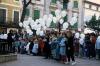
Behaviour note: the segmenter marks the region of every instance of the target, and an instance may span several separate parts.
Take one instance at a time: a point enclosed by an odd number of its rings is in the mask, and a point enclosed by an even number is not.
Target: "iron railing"
[[[8,17],[6,18],[6,17],[2,17],[0,18],[0,27],[6,27],[6,28],[8,27],[8,28],[11,28],[12,27],[12,28],[19,28],[19,19],[18,18],[15,18],[16,19]],[[13,20],[14,19],[14,20]]]

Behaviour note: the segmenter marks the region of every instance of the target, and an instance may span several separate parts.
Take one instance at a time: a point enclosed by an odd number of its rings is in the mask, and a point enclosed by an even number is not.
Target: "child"
[[[37,55],[38,51],[38,43],[37,38],[34,42],[34,45],[32,51],[33,55]]]

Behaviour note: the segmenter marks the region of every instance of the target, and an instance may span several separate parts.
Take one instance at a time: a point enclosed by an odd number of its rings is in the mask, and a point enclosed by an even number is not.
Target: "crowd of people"
[[[61,62],[62,63],[70,64],[71,60],[72,61],[72,65],[76,63],[75,61],[75,57],[80,57],[87,58],[92,59],[90,58],[95,58],[100,60],[100,36],[95,33],[89,33],[85,34],[77,31],[78,32],[74,32],[74,33],[70,30],[63,32],[57,33],[59,32],[50,32],[44,33],[46,34],[42,36],[32,35],[31,36],[27,34],[27,32],[22,33],[14,32],[11,30],[7,35],[8,44],[10,48],[9,50],[12,52],[16,52],[18,53],[31,55],[36,56],[44,56],[45,59],[50,59],[48,58],[54,59]]]

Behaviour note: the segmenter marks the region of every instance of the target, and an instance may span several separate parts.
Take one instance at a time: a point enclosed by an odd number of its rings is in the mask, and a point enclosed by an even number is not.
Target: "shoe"
[[[64,63],[69,65],[71,63],[69,62],[64,62]]]
[[[71,66],[72,65],[75,65],[76,63],[77,62],[72,62]]]

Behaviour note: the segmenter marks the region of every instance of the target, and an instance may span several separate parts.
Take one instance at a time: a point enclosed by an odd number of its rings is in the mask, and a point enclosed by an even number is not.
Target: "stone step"
[[[9,54],[7,55],[0,55],[0,63],[2,63],[12,61],[17,60],[17,54]]]

